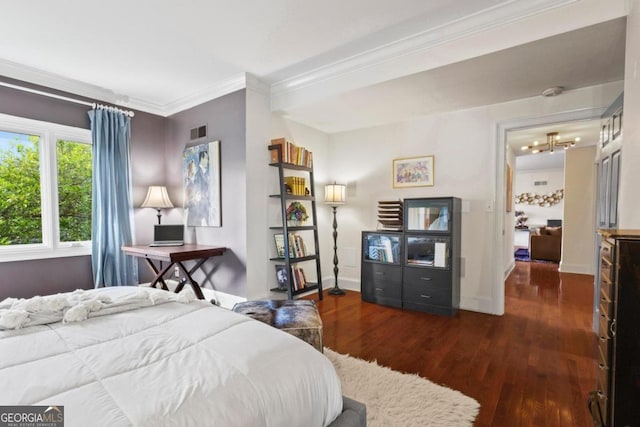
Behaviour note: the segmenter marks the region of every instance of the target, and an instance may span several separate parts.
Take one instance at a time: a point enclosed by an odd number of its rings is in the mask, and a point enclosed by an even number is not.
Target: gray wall
[[[176,114],[167,118],[166,149],[165,168],[167,173],[166,182],[174,206],[183,206],[182,153],[187,145],[203,143],[220,140],[221,187],[222,227],[188,227],[184,240],[195,243],[228,247],[224,256],[211,259],[203,267],[206,274],[199,271],[194,277],[203,286],[237,296],[246,296],[246,259],[247,247],[246,229],[246,95],[245,90],[240,90]],[[189,141],[189,130],[205,123],[208,128],[207,137],[194,141]]]
[[[90,256],[69,257],[38,260],[0,263],[0,300],[9,297],[29,297],[35,295],[62,292],[79,288],[93,288],[93,283]],[[154,182],[163,183],[165,179],[164,157],[165,132],[166,118],[136,111],[132,124],[131,150],[132,164],[132,179],[134,206],[139,206],[145,196],[147,186]],[[88,129],[90,125],[87,113],[89,107],[4,87],[0,87],[0,113]],[[135,214],[136,228],[142,233],[156,221],[154,209],[138,209]],[[78,96],[32,85],[2,77],[3,81],[63,95],[78,99],[84,99]]]

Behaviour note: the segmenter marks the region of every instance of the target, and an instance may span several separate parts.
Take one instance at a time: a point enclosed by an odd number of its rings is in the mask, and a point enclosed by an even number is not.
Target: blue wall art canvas
[[[185,221],[187,226],[221,227],[220,176],[220,141],[211,142],[188,147],[183,151],[183,172]]]

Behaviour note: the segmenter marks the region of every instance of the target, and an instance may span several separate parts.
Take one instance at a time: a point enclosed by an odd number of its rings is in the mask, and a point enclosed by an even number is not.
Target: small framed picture
[[[282,290],[286,290],[288,285],[288,278],[289,276],[286,270],[286,266],[284,265],[275,265],[276,275],[277,284],[278,288]]]
[[[402,188],[411,187],[430,186],[434,186],[434,155],[417,157],[394,159],[392,164],[393,184],[393,188]]]

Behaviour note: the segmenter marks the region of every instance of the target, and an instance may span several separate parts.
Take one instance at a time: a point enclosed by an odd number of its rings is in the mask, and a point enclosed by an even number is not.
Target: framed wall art
[[[187,226],[221,227],[221,216],[220,157],[220,141],[214,141],[188,147],[183,151],[183,172],[185,221]]]
[[[402,188],[413,187],[430,186],[434,186],[434,155],[417,157],[394,159],[392,164],[393,184],[393,188]]]
[[[512,212],[512,204],[514,199],[513,196],[513,172],[511,167],[508,163],[506,166],[506,174],[505,178],[506,184],[506,212]]]

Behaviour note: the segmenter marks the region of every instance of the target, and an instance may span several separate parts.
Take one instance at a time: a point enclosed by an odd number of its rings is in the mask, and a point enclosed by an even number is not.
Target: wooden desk
[[[146,245],[142,245],[122,246],[121,249],[128,255],[136,257],[145,258],[148,265],[156,275],[150,285],[154,288],[159,281],[163,290],[169,290],[164,280],[164,275],[176,264],[185,275],[186,279],[179,284],[175,291],[177,293],[181,291],[186,281],[190,284],[196,296],[200,299],[205,299],[198,283],[192,278],[192,274],[201,267],[204,262],[211,257],[223,255],[227,247],[208,246],[193,244],[186,244],[182,246],[153,247]],[[187,270],[183,262],[192,260],[197,262],[191,269]],[[154,261],[160,261],[160,267],[157,267]],[[162,267],[162,261],[167,261],[166,267]]]

